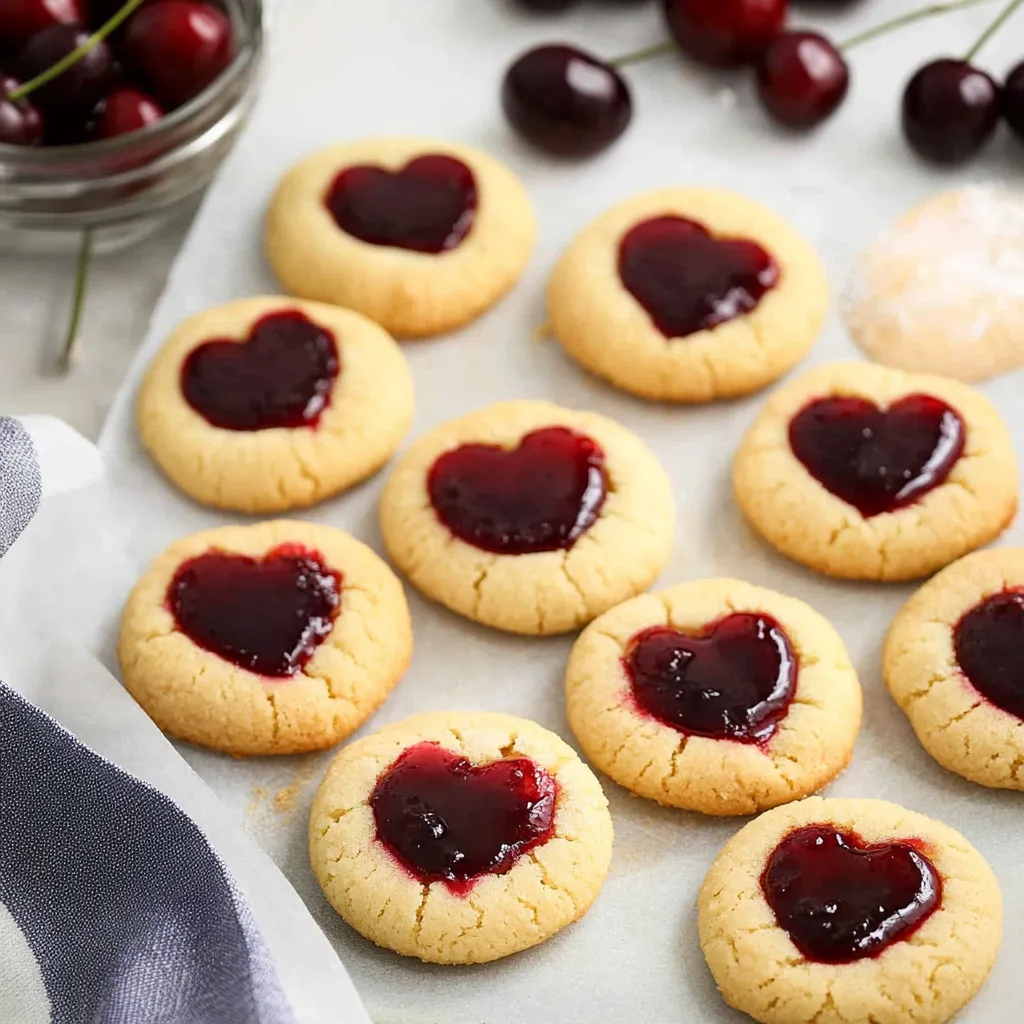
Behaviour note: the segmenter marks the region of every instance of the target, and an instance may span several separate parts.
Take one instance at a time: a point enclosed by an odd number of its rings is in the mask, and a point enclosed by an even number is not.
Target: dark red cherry
[[[758,61],[756,72],[758,94],[763,105],[776,120],[789,126],[802,128],[814,126],[830,117],[840,105],[847,94],[850,78],[848,65],[841,53],[826,37],[814,32],[788,31],[776,37]]]
[[[113,75],[114,67],[113,55],[107,44],[101,41],[61,74],[33,92],[33,98],[48,116],[48,121],[69,122],[86,119],[104,94]],[[80,47],[89,39],[89,32],[80,25],[58,24],[37,33],[26,45],[15,64],[15,72],[23,82],[37,76]]]
[[[330,633],[340,608],[342,575],[328,568],[323,556],[296,544],[285,544],[258,558],[212,550],[185,562],[177,570],[167,590],[166,603],[178,629],[200,647],[244,669],[273,679],[295,676],[309,661],[317,648]]]
[[[161,102],[168,107],[179,106],[203,91],[228,67],[234,57],[235,49],[230,21],[219,9],[198,0],[150,0],[130,20],[124,38],[124,52],[127,62],[144,76]]]
[[[12,102],[7,96],[21,84],[17,79],[4,76],[0,78],[0,143],[4,144],[33,146],[42,144],[44,136],[43,119],[37,107],[27,98]]]
[[[379,839],[411,876],[423,883],[441,882],[456,895],[466,895],[478,879],[487,874],[501,875],[509,871],[523,854],[545,842],[553,832],[557,793],[556,780],[530,759],[518,758],[477,765],[435,743],[423,742],[406,749],[379,778],[369,798]]]
[[[755,61],[784,28],[787,11],[787,0],[663,0],[665,14],[670,31],[684,52],[702,62],[715,66],[736,66]]]
[[[626,82],[616,70],[606,63],[574,47],[565,45],[545,45],[529,51],[518,58],[505,74],[502,90],[502,104],[507,119],[517,132],[538,148],[559,156],[582,157],[602,151],[616,141],[629,125],[632,115],[632,99]]]
[[[785,837],[769,856],[761,879],[762,891],[780,926],[786,931],[799,951],[810,961],[825,964],[844,964],[878,956],[893,943],[908,939],[942,904],[942,879],[931,862],[914,841],[893,840],[870,844],[856,834],[827,824],[800,827]]]
[[[916,153],[929,162],[946,165],[958,164],[975,155],[991,137],[999,121],[1000,109],[1000,87],[988,73],[962,60],[943,58],[927,64],[917,71],[906,86],[902,102],[902,126],[905,137]]]
[[[97,126],[97,136],[104,139],[131,133],[159,121],[164,115],[164,111],[155,100],[136,89],[129,87],[121,87],[110,92],[103,103]]]
[[[83,11],[79,0],[1,0],[0,5],[0,39],[7,48],[16,50],[35,34],[56,24],[69,24],[83,21]]]
[[[1006,122],[1017,138],[1024,142],[1024,60],[1008,74],[1002,93],[1002,114]]]

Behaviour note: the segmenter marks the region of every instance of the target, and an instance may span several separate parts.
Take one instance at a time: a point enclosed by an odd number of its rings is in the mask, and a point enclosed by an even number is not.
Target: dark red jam
[[[679,338],[710,329],[751,312],[766,293],[779,282],[780,271],[772,256],[754,242],[746,239],[714,237],[702,224],[677,216],[662,216],[637,224],[622,239],[619,256],[619,275],[625,287],[648,313],[658,330],[667,338]]]
[[[328,568],[322,556],[300,545],[288,544],[275,548],[259,559],[212,550],[181,564],[168,587],[166,602],[178,629],[200,647],[244,669],[270,678],[288,678],[302,670],[332,629],[339,610],[342,582],[341,574]]]
[[[853,832],[841,831],[827,823],[799,828],[785,837],[770,855],[761,879],[762,890],[780,925],[807,960],[828,964],[842,964],[877,956],[894,943],[909,938],[942,903],[942,879],[916,840],[869,844]]]
[[[623,662],[632,685],[632,696],[639,710],[686,734],[751,743],[767,742],[787,713],[797,685],[798,663],[785,631],[768,616],[736,612],[717,621],[697,635],[690,636],[670,627],[654,627],[637,634],[629,644]]]
[[[442,882],[453,892],[464,895],[481,876],[507,873],[521,856],[553,836],[557,789],[554,779],[530,759],[518,758],[476,765],[432,742],[423,742],[409,748],[379,777],[370,799],[379,839],[411,875],[421,883]]]
[[[954,629],[954,645],[956,657],[961,670],[971,684],[987,701],[1018,718],[1024,719],[1024,591],[1006,591],[986,599],[964,615]]]
[[[895,403],[885,410],[863,398],[833,397],[814,400],[792,419],[789,429],[790,446],[796,457],[826,489],[867,517],[895,511],[919,501],[928,492],[944,483],[965,449],[966,426],[958,413],[939,399],[916,393]]]
[[[488,552],[511,555],[568,549],[597,521],[607,493],[603,451],[592,439],[563,427],[549,427],[527,434],[514,450],[486,444],[468,444],[440,455],[431,468],[427,479],[430,500],[440,521],[458,538]]]
[[[188,404],[216,428],[238,431],[254,431],[273,428],[315,427],[330,401],[331,391],[341,368],[334,335],[296,311],[269,314],[253,325],[248,339],[241,343],[224,339],[209,340],[195,348],[184,361],[181,372],[181,390]]]
[[[325,198],[327,208],[341,230],[367,243],[437,255],[457,247],[469,233],[474,222],[478,204],[477,186],[472,171],[456,158],[439,155],[426,155],[412,160],[397,172],[378,166],[352,166],[341,171],[334,180]]]

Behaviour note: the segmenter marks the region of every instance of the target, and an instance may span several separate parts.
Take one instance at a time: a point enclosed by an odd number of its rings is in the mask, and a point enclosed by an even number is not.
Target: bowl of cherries
[[[0,246],[48,248],[63,247],[90,232],[98,245],[109,248],[138,239],[186,203],[207,184],[240,129],[254,98],[263,44],[262,0],[0,0]]]

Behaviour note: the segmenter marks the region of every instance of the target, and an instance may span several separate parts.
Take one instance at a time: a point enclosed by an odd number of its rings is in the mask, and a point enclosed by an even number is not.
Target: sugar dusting
[[[888,228],[861,256],[841,302],[841,312],[854,340],[871,359],[904,370],[935,373],[977,382],[1024,365],[1024,193],[992,186],[975,185],[933,196]]]

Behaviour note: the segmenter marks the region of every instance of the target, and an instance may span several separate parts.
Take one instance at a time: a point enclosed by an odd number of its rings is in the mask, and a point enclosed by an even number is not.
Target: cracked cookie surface
[[[539,944],[586,913],[601,888],[611,860],[613,826],[599,782],[570,747],[557,736],[526,720],[481,711],[420,714],[389,726],[344,748],[332,762],[314,800],[308,829],[312,868],[329,902],[348,924],[374,943],[405,955],[436,963],[462,964],[492,961]],[[527,758],[554,779],[558,791],[550,837],[517,858],[501,873],[484,873],[463,893],[454,892],[442,881],[423,882],[414,877],[385,846],[379,836],[370,800],[379,780],[407,750],[423,743],[435,744],[478,767],[509,759]]]
[[[943,824],[883,800],[811,798],[769,811],[747,825],[725,845],[706,876],[698,899],[698,927],[703,954],[723,996],[730,1005],[764,1024],[938,1024],[948,1021],[977,994],[994,964],[1001,938],[1002,902],[997,880],[981,855],[962,835]],[[857,834],[866,844],[906,843],[926,855],[941,881],[941,902],[915,930],[873,955],[845,963],[818,963],[805,958],[776,917],[762,889],[762,873],[780,842],[797,829],[822,825]]]
[[[362,312],[398,337],[431,336],[451,331],[471,321],[495,304],[518,281],[531,255],[536,233],[535,219],[527,193],[517,178],[505,165],[481,150],[455,143],[419,137],[383,137],[332,146],[310,155],[291,169],[278,186],[266,216],[264,242],[269,263],[286,291],[299,297],[337,304]],[[351,167],[396,174],[415,160],[430,156],[455,159],[471,172],[475,194],[471,225],[458,243],[442,252],[427,252],[366,241],[339,227],[326,202],[338,175]],[[387,228],[401,227],[401,207],[393,201],[382,204]]]
[[[866,363],[845,363],[819,367],[782,386],[770,397],[742,441],[733,461],[734,494],[749,524],[782,554],[828,575],[850,579],[903,580],[925,577],[997,537],[1013,521],[1018,505],[1018,474],[1011,437],[998,411],[983,394],[966,384],[938,377],[909,374]],[[900,402],[921,397],[945,405],[961,418],[963,447],[944,478],[895,510],[867,515],[825,487],[794,454],[790,430],[795,418],[820,400],[852,400],[888,413]],[[877,453],[869,452],[837,468],[856,470],[867,480],[869,470],[887,470]]]
[[[384,487],[380,511],[385,546],[399,570],[423,593],[457,613],[494,628],[527,635],[547,635],[574,630],[617,603],[647,588],[667,564],[674,542],[675,504],[668,478],[650,449],[636,436],[607,417],[536,401],[513,401],[489,406],[441,425],[416,440],[395,465]],[[431,501],[428,480],[439,457],[467,446],[489,446],[511,453],[528,435],[551,428],[566,429],[596,444],[602,452],[605,493],[591,524],[564,549],[515,554],[495,553],[459,538],[443,523]],[[523,481],[517,493],[531,495],[539,480]]]
[[[179,488],[204,505],[250,513],[270,513],[308,506],[351,487],[380,469],[398,448],[411,423],[414,399],[411,372],[397,344],[383,329],[360,314],[332,306],[277,297],[262,297],[234,301],[199,313],[179,325],[152,362],[137,399],[137,421],[142,442],[156,463]],[[208,344],[238,343],[241,353],[260,326],[297,314],[328,333],[336,351],[336,374],[320,383],[311,400],[323,407],[309,425],[229,428],[210,421],[187,399],[182,377],[194,354]],[[215,368],[214,392],[236,387],[245,393],[233,415],[243,420],[256,418],[256,410],[274,402],[273,378],[278,379],[285,346],[272,353],[269,370],[245,364],[244,356]],[[227,401],[213,393],[207,401]],[[299,347],[309,343],[301,337],[295,340]]]
[[[883,656],[884,679],[891,695],[908,717],[923,747],[941,766],[983,786],[1024,791],[1024,721],[1010,710],[990,701],[974,686],[957,657],[957,626],[970,613],[1002,595],[1016,596],[1024,593],[1024,550],[1000,548],[970,555],[943,570],[913,595],[896,616],[888,633]],[[1002,624],[1007,637],[993,636],[993,662],[986,675],[997,685],[1004,676],[1013,696],[1011,673],[1015,674],[1024,698],[1024,672],[1020,668],[1019,648],[1008,652],[1006,640],[1015,642],[1015,625],[1024,625],[1024,614]]]
[[[241,527],[231,526],[195,534],[173,544],[154,562],[133,589],[122,614],[118,654],[125,686],[159,727],[176,738],[240,756],[295,753],[331,747],[354,731],[378,708],[406,670],[412,654],[412,629],[403,587],[392,571],[370,548],[334,528],[282,520]],[[313,552],[328,571],[341,575],[336,615],[299,671],[274,679],[249,670],[201,646],[180,628],[171,609],[170,589],[183,565],[212,552],[258,561],[281,548]],[[223,604],[229,613],[232,605],[228,597]]]
[[[581,634],[572,651],[566,675],[567,720],[590,763],[636,795],[668,805],[715,815],[749,814],[809,795],[828,783],[849,764],[860,725],[862,706],[860,685],[840,637],[826,619],[801,601],[739,581],[722,579],[691,582],[629,600],[599,617]],[[737,616],[763,616],[782,630],[794,659],[792,690],[770,730],[756,742],[692,732],[683,724],[661,720],[638,703],[628,656],[639,638],[671,630],[690,638],[714,636],[711,627]],[[705,649],[676,654],[659,665],[676,697],[689,698],[689,709],[710,702],[723,679],[694,679],[704,663],[722,653]],[[725,653],[727,670],[750,667],[749,649]],[[748,694],[749,679],[740,690]]]
[[[575,361],[615,386],[652,400],[696,403],[743,395],[759,390],[788,371],[806,355],[821,330],[828,303],[828,284],[815,249],[776,213],[738,194],[714,189],[686,188],[662,190],[634,197],[602,215],[577,236],[562,257],[548,284],[548,313],[553,334]],[[622,242],[638,224],[658,218],[684,218],[708,230],[717,240],[746,240],[759,246],[773,259],[778,279],[751,309],[683,337],[667,335],[624,284],[619,270]],[[680,269],[681,282],[698,276]]]

